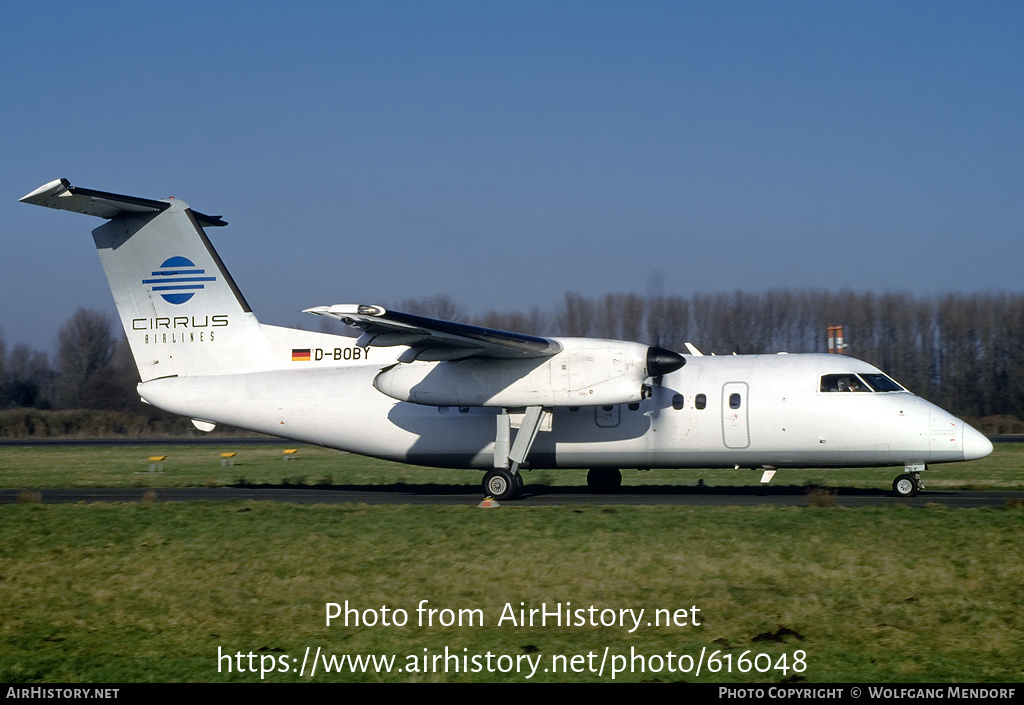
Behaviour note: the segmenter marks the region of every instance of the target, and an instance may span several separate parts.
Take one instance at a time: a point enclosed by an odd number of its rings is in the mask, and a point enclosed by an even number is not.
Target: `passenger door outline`
[[[727,382],[722,389],[722,424],[723,442],[726,447],[732,449],[741,449],[749,447],[750,443],[749,434],[749,416],[748,412],[749,400],[749,388],[746,382]],[[734,395],[738,395],[738,406],[734,409],[731,400]]]

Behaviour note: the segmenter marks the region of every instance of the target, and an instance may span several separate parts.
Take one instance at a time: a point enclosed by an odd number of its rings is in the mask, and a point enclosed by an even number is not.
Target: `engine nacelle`
[[[592,406],[639,402],[646,396],[645,379],[663,374],[683,366],[683,357],[674,352],[623,341],[558,338],[563,350],[554,356],[522,359],[470,358],[466,360],[401,364],[383,371],[373,380],[374,388],[395,399],[424,405],[445,406],[525,407]]]

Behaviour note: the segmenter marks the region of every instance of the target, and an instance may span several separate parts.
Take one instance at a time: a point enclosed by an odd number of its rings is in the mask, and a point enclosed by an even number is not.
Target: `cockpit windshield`
[[[886,375],[879,373],[868,373],[862,374],[845,373],[841,374],[830,374],[822,376],[820,386],[820,392],[883,392],[906,391],[900,385]]]
[[[860,375],[871,387],[876,392],[883,392],[906,391],[903,387],[886,375],[879,373],[873,374],[864,374]]]

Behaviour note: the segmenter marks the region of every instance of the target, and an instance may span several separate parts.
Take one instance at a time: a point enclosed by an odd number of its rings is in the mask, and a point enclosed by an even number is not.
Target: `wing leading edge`
[[[409,350],[400,357],[400,362],[456,360],[469,358],[522,359],[554,356],[562,350],[562,345],[555,340],[428,318],[384,309],[379,306],[357,305],[335,305],[310,308],[305,312],[334,318],[364,332],[357,342],[360,347],[377,346],[409,346]]]

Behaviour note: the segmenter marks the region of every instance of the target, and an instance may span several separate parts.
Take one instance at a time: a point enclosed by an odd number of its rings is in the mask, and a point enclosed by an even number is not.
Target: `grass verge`
[[[261,681],[287,681],[611,681],[610,660],[598,676],[602,654],[633,659],[615,681],[836,682],[1021,681],[1024,656],[1024,523],[1021,510],[975,510],[809,507],[798,508],[604,507],[481,510],[470,507],[299,506],[253,502],[62,505],[18,504],[0,506],[0,682]],[[581,625],[525,626],[500,616],[565,603],[603,616],[644,608],[640,627]],[[391,655],[396,659],[390,670],[348,668],[311,677],[297,672],[308,647],[325,655]],[[325,604],[347,602],[377,624],[325,623]],[[719,672],[684,670],[686,656],[696,657],[718,651]],[[656,609],[687,611],[684,625],[649,624]],[[416,608],[424,599],[428,608],[451,610],[449,626],[439,611],[432,625],[419,625]],[[405,626],[383,626],[384,608],[409,615]],[[763,671],[740,672],[740,657],[760,654]],[[527,679],[528,657],[538,658],[538,671]],[[499,672],[517,661],[526,671]]]

